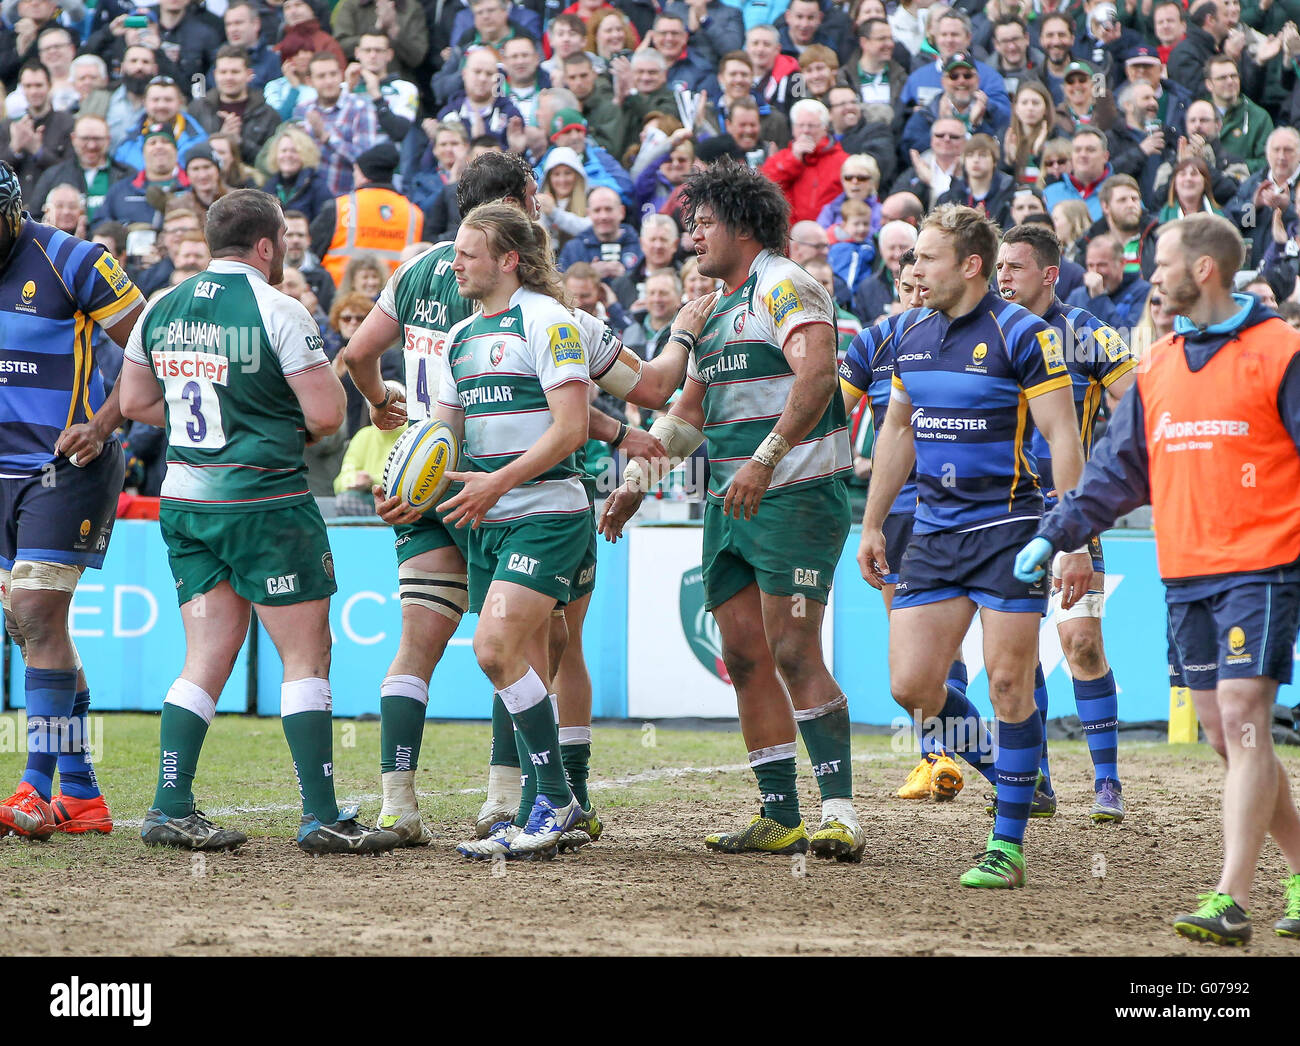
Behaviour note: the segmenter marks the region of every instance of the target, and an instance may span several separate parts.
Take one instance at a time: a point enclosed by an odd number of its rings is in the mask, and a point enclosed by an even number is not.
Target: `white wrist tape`
[[[642,373],[642,361],[627,349],[620,351],[614,362],[605,373],[595,380],[597,385],[603,390],[621,399],[626,399],[640,381]]]
[[[773,431],[763,440],[753,454],[752,459],[770,468],[774,469],[791,448],[789,443],[784,437]]]
[[[651,426],[650,435],[658,439],[667,449],[669,457],[668,468],[663,468],[663,461],[650,463],[650,475],[637,459],[630,460],[624,470],[624,480],[640,491],[645,491],[662,479],[663,475],[682,460],[690,456],[704,441],[704,434],[692,425],[670,414],[662,414]]]

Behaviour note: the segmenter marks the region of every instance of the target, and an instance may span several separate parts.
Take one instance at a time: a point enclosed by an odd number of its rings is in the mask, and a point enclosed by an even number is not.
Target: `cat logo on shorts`
[[[79,529],[80,538],[83,540],[89,537],[91,527],[91,521],[88,519],[83,519]]]
[[[499,341],[492,345],[489,354],[491,365],[495,367],[500,365],[504,356],[506,346],[504,341]]]
[[[28,279],[22,288],[21,295],[23,304],[30,305],[33,300],[36,293],[36,285],[34,281]]]

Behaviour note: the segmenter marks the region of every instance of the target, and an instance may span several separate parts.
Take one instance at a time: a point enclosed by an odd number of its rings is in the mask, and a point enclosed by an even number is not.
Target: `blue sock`
[[[968,685],[968,677],[965,663],[959,659],[954,661],[950,667],[946,683],[950,687],[965,693]]]
[[[79,799],[89,799],[97,797],[100,793],[92,761],[90,748],[89,721],[90,694],[88,689],[75,694],[72,716],[69,750],[60,754],[57,760],[60,790],[64,795]]]
[[[1113,672],[1108,670],[1102,678],[1088,681],[1074,679],[1074,686],[1077,710],[1094,765],[1094,787],[1099,787],[1104,780],[1111,780],[1119,791],[1120,785],[1117,766],[1117,728],[1118,704]]]
[[[940,714],[943,725],[943,745],[961,756],[991,783],[995,785],[994,768],[994,747],[991,735],[980,719],[978,711],[960,690],[949,685],[947,689],[947,700]]]
[[[1034,698],[1041,724],[1041,747],[1039,767],[1043,777],[1042,789],[1048,794],[1053,794],[1050,771],[1046,730],[1046,724],[1048,717],[1048,692],[1041,664],[1036,667],[1034,687]]]
[[[1036,711],[1021,723],[998,722],[998,739],[996,763],[997,801],[993,838],[1018,845],[1022,844],[1034,793],[1042,735],[1042,720]]]
[[[37,669],[28,667],[25,671],[25,701],[26,705],[28,760],[21,780],[31,785],[46,802],[51,798],[53,776],[75,699],[76,670]]]
[[[952,753],[944,747],[941,739],[922,730],[918,732],[919,749],[922,756],[931,760],[935,757],[943,755],[951,757]],[[960,660],[955,660],[950,667],[946,685],[964,695],[966,691],[968,682],[965,663]]]

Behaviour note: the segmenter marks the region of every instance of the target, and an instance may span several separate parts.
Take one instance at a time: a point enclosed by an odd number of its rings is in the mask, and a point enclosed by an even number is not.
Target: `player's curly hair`
[[[466,214],[478,207],[512,197],[522,206],[529,184],[534,178],[533,168],[518,154],[490,150],[477,157],[466,166],[456,189],[457,203],[461,214]]]
[[[491,257],[498,259],[510,251],[518,254],[517,277],[524,288],[553,298],[569,309],[571,301],[565,289],[562,276],[554,262],[549,236],[544,228],[531,220],[517,207],[499,203],[488,203],[475,208],[463,218],[461,225],[484,232]]]
[[[683,221],[688,230],[693,229],[696,210],[702,205],[707,205],[721,223],[734,232],[747,232],[764,248],[781,255],[787,253],[790,221],[790,204],[779,187],[760,172],[742,163],[724,157],[703,170],[689,175],[683,183]]]

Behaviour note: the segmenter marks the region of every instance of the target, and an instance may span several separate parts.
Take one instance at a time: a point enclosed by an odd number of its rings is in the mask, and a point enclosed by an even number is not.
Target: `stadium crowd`
[[[958,1],[708,0],[524,0],[157,0],[153,3],[9,0],[0,5],[0,158],[14,166],[33,216],[104,244],[148,296],[203,270],[209,260],[201,225],[208,206],[233,188],[258,187],[280,199],[289,225],[284,290],[309,308],[335,362],[400,261],[457,231],[456,183],[466,163],[484,150],[514,150],[535,166],[542,215],[576,305],[610,324],[646,360],[661,350],[678,304],[714,288],[699,272],[680,215],[684,175],[725,155],[747,162],[780,186],[792,209],[789,254],[834,293],[843,352],[857,330],[900,308],[898,267],[928,209],[948,201],[979,208],[1004,228],[1031,221],[1050,224],[1065,246],[1058,295],[1118,328],[1139,351],[1174,322],[1149,284],[1162,224],[1195,212],[1223,214],[1240,228],[1249,250],[1237,283],[1300,326],[1297,184],[1300,180],[1300,0],[1027,0]],[[368,493],[395,434],[370,430],[361,397],[348,378],[349,424],[312,450],[313,491],[342,513],[374,511]],[[131,489],[156,495],[163,473],[163,434],[134,424],[125,431]],[[854,417],[857,480],[869,473],[869,411]],[[650,416],[602,394],[597,405],[629,424],[649,426]],[[401,377],[400,345],[384,359],[385,377]],[[106,338],[106,379],[117,372]],[[608,469],[607,449],[588,468]]]

